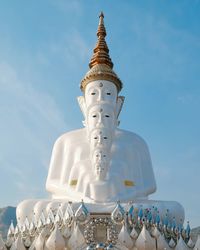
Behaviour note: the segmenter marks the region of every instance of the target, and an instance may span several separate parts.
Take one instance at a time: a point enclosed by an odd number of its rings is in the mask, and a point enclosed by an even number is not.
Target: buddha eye
[[[99,157],[99,155],[96,155],[96,157]]]
[[[95,140],[99,138],[95,137],[94,137]]]
[[[96,95],[96,93],[94,92],[92,92],[91,95]]]
[[[109,92],[107,92],[107,95],[111,95],[111,93]]]
[[[98,116],[94,115],[91,117],[95,118]]]
[[[103,155],[103,157],[106,157],[106,155]]]
[[[107,137],[102,137],[105,139],[107,139]]]
[[[105,115],[106,118],[107,116],[107,118],[111,116],[107,115]]]

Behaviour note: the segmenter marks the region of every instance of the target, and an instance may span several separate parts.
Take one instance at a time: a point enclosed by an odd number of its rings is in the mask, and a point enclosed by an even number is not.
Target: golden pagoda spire
[[[99,18],[99,23],[97,33],[98,40],[96,46],[93,51],[94,51],[94,53],[91,59],[89,66],[91,69],[94,65],[99,64],[105,64],[109,66],[111,67],[109,68],[113,68],[113,64],[109,55],[109,50],[105,40],[106,34],[106,30],[104,24],[104,16],[103,12],[101,12]]]
[[[98,39],[95,47],[93,51],[94,52],[89,64],[90,69],[86,74],[82,81],[80,86],[82,91],[84,91],[87,84],[93,81],[100,80],[106,80],[111,82],[116,85],[118,92],[122,89],[122,83],[115,72],[113,70],[113,63],[109,55],[109,50],[107,44],[105,40],[106,34],[106,30],[104,24],[104,16],[103,12],[101,12],[99,18],[99,23],[97,31],[97,35]]]

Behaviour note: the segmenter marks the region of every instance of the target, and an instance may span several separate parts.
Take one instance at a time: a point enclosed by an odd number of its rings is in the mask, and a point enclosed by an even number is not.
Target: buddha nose
[[[102,160],[102,154],[99,155],[99,160]]]
[[[102,122],[102,114],[100,113],[98,121],[99,124],[103,123]]]
[[[100,91],[98,97],[98,101],[100,101],[104,100],[104,96],[102,92],[103,91]]]
[[[98,128],[102,128],[103,126],[103,118],[101,112],[98,117],[98,119],[96,125]]]
[[[103,142],[103,137],[101,136],[99,136],[99,143],[102,144]]]

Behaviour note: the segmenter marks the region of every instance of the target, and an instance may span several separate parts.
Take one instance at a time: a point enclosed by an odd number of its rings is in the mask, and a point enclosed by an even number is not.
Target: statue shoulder
[[[67,144],[70,145],[78,143],[81,144],[79,143],[85,142],[87,134],[86,131],[86,129],[84,128],[80,129],[67,132],[61,135],[56,141],[54,145],[55,146],[60,146],[58,145],[62,146]]]
[[[127,145],[131,145],[130,144],[134,145],[138,145],[142,146],[147,147],[147,144],[143,138],[137,134],[133,132],[121,129],[117,129],[116,131],[116,135],[119,140],[127,143]]]

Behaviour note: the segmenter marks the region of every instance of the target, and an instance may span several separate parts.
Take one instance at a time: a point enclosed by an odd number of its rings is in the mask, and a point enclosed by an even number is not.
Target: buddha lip
[[[106,163],[107,162],[103,162],[101,162],[105,164],[98,163],[96,165],[95,163],[95,167],[103,169],[101,168],[104,167]]]
[[[102,121],[101,123],[97,123],[95,127],[98,128],[107,128],[107,125],[106,127]]]

